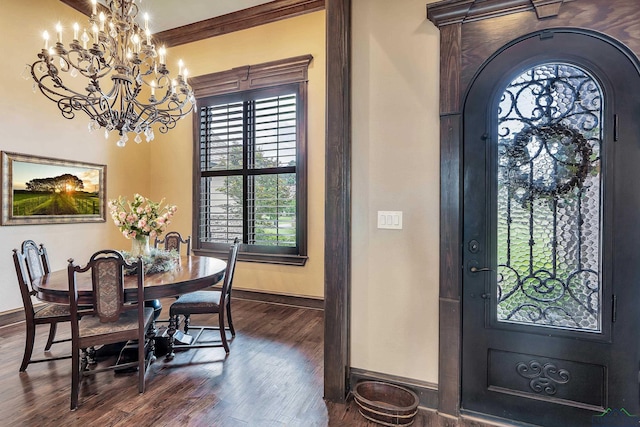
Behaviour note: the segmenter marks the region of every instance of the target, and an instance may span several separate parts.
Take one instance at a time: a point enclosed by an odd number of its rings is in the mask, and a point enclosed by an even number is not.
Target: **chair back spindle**
[[[33,240],[25,240],[21,246],[21,252],[24,258],[24,262],[26,267],[28,277],[28,281],[30,288],[32,281],[50,272],[48,257],[45,247],[41,244],[39,247]]]
[[[233,279],[239,251],[239,240],[240,239],[236,238],[232,246],[230,247],[228,256],[227,267],[223,281],[222,291],[222,298],[221,305],[224,300],[230,298],[231,288],[232,290]]]
[[[13,249],[13,259],[20,290],[25,311],[26,321],[33,320],[34,314],[34,309],[31,297],[34,293],[31,287],[31,282],[25,265],[26,263],[25,256],[16,249]]]
[[[191,236],[189,236],[184,240],[179,232],[172,231],[166,233],[164,237],[160,239],[156,237],[154,247],[158,248],[160,244],[164,246],[163,250],[169,251],[174,250],[181,254],[182,245],[186,245],[185,255],[190,255],[191,245]]]

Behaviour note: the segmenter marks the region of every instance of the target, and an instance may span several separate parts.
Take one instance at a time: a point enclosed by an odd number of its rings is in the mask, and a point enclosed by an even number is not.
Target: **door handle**
[[[485,272],[490,271],[494,271],[493,269],[487,268],[480,268],[473,266],[470,268],[470,272],[472,273]]]

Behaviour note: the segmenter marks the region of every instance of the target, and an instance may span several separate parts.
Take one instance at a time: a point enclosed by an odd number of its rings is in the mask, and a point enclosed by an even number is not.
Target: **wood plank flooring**
[[[174,361],[166,362],[162,356],[150,367],[144,395],[137,393],[136,374],[102,373],[84,380],[81,389],[79,410],[69,411],[70,387],[70,360],[31,364],[23,374],[18,372],[24,346],[24,324],[20,323],[0,328],[0,350],[5,362],[0,367],[0,426],[219,426],[223,427],[250,426],[301,426],[376,426],[362,418],[353,402],[344,405],[327,403],[323,400],[323,311],[234,299],[232,304],[237,336],[230,344],[231,352],[226,358],[223,348],[210,348],[178,352]],[[34,355],[41,357],[46,339],[47,327],[38,327]],[[432,423],[433,413],[418,414],[415,426],[438,425]],[[61,355],[70,352],[70,342],[53,345],[50,355]],[[193,323],[216,322],[217,318],[195,317]],[[69,336],[69,327],[60,325],[58,337]],[[172,300],[167,300],[162,302],[166,313]],[[217,331],[213,331],[211,337],[219,337]]]

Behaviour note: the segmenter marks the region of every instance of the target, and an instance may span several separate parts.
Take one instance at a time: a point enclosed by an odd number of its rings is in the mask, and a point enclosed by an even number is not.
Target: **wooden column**
[[[344,402],[347,394],[347,382],[350,359],[349,343],[351,239],[351,104],[350,62],[351,50],[351,0],[326,0],[326,24],[327,60],[326,79],[327,83],[326,108],[325,225],[325,292],[324,379],[324,399],[335,402]]]
[[[440,142],[441,164],[440,195],[440,251],[439,328],[439,402],[438,411],[455,417],[459,414],[460,397],[461,307],[461,280],[460,276],[462,263],[460,246],[461,236],[461,154],[462,146],[461,139],[460,82],[461,60],[461,23],[441,27],[441,44],[440,65],[441,75],[440,98]]]

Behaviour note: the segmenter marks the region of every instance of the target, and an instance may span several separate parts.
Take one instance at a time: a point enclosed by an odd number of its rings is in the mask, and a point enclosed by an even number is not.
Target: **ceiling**
[[[325,0],[139,0],[135,0],[139,6],[138,24],[142,24],[144,13],[149,13],[150,22],[149,26],[155,40],[160,41],[167,47],[171,47],[234,32],[312,12],[320,11],[325,9]],[[90,0],[59,0],[63,3],[73,8],[87,16],[91,15],[92,9]],[[102,9],[109,9],[103,6],[113,0],[98,0]]]
[[[149,13],[149,26],[152,33],[155,33],[167,30],[235,12],[273,1],[274,0],[155,0],[138,0],[137,2],[140,8],[139,21],[145,12]],[[107,5],[108,0],[99,0],[99,3]]]

